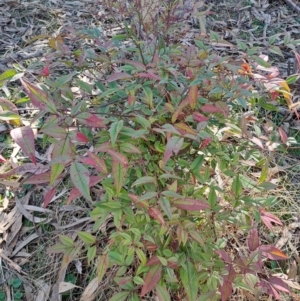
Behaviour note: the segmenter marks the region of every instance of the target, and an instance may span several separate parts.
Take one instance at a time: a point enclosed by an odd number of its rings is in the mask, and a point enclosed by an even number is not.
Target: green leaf
[[[258,187],[260,187],[264,189],[265,190],[272,190],[276,188],[277,186],[277,185],[270,182],[263,182],[265,183],[261,183]]]
[[[96,241],[96,240],[95,236],[94,236],[87,232],[82,231],[78,231],[77,234],[79,237],[86,245],[90,245],[95,243]]]
[[[63,245],[67,247],[74,247],[74,241],[69,237],[65,235],[59,235],[59,238]]]
[[[160,285],[157,285],[156,288],[156,294],[158,298],[158,301],[171,301],[171,298],[169,293],[166,288]]]
[[[284,57],[284,56],[279,47],[277,46],[272,45],[272,46],[269,47],[269,51],[272,53],[276,54],[282,57]]]
[[[155,183],[156,181],[154,177],[146,176],[141,178],[140,178],[133,183],[132,186],[132,187],[144,184],[151,183]]]
[[[93,261],[93,259],[94,259],[96,255],[97,247],[95,246],[90,246],[92,247],[88,247],[87,256],[88,261],[88,265],[90,265],[91,261]]]
[[[112,168],[112,174],[114,179],[114,183],[116,190],[117,194],[119,194],[123,186],[124,181],[127,170],[127,168],[123,165],[115,161],[113,161]]]
[[[71,165],[70,170],[70,176],[72,181],[74,185],[82,194],[85,198],[91,202],[92,202],[91,195],[90,197],[89,180],[89,173],[87,169],[81,163],[77,162],[73,162]]]
[[[126,292],[120,292],[116,294],[109,299],[109,301],[125,301],[130,293],[131,292],[124,291]]]
[[[233,192],[234,192],[235,196],[237,197],[241,196],[243,187],[239,175],[237,175],[234,179],[231,187]]]
[[[212,187],[211,186],[210,191],[208,197],[208,203],[210,204],[211,208],[214,208],[216,206],[217,202],[217,196],[214,188]]]
[[[299,75],[297,74],[289,76],[286,78],[286,83],[289,85],[293,84],[298,81],[299,77]]]
[[[120,151],[123,152],[134,154],[141,154],[141,152],[137,147],[130,143],[126,142],[120,145]]]
[[[0,112],[0,120],[8,121],[11,120],[20,120],[20,115],[9,111],[2,111],[4,112]]]
[[[180,277],[188,299],[188,301],[193,301],[197,300],[199,281],[198,283],[198,278],[195,267],[194,266],[190,261],[186,261],[186,270],[183,268],[180,269]]]
[[[163,197],[162,196],[159,200],[159,203],[162,209],[167,216],[168,216],[169,220],[172,220],[172,212],[169,200],[167,198]]]
[[[120,120],[118,121],[117,121],[111,124],[109,131],[112,145],[114,147],[119,133],[123,127],[124,122],[122,121],[124,120]]]
[[[124,265],[124,260],[122,256],[123,255],[121,255],[118,253],[114,251],[111,251],[107,254],[109,254],[109,257],[112,262],[117,264],[120,265]]]

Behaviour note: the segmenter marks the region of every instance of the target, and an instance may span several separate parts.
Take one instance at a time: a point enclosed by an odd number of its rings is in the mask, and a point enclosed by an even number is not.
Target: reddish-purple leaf
[[[6,178],[8,177],[16,174],[21,175],[28,173],[39,174],[44,172],[48,170],[49,168],[50,167],[37,163],[38,164],[29,163],[25,163],[9,171],[4,173],[0,173],[0,178]]]
[[[35,174],[31,176],[22,183],[24,184],[38,184],[49,183],[50,181],[50,172],[48,171],[49,172],[44,172],[40,174]]]
[[[0,162],[2,163],[7,161],[0,153]]]
[[[67,157],[73,158],[74,156],[73,149],[73,145],[68,137],[64,139],[61,139],[55,143],[52,153],[52,157],[53,159],[58,158],[64,155],[69,156]],[[56,179],[60,176],[63,171],[65,167],[65,164],[60,163],[56,163],[51,166],[51,171],[50,184],[52,185]]]
[[[144,280],[144,284],[142,288],[140,296],[142,297],[152,290],[158,283],[161,277],[162,267],[162,265],[154,265],[156,266],[152,266],[149,271]]]
[[[280,127],[278,127],[278,131],[280,136],[283,143],[286,144],[288,139],[288,137],[285,131]]]
[[[52,100],[50,100],[46,92],[24,79],[20,79],[25,91],[25,92],[29,97],[33,105],[37,107],[42,110],[47,110],[48,112],[56,114],[57,112],[55,105]]]
[[[76,136],[76,140],[79,142],[87,143],[88,142],[88,138],[82,133],[77,133]]]
[[[164,161],[163,159],[164,166],[171,157],[173,153],[176,155],[177,155],[181,148],[183,144],[184,140],[183,138],[176,136],[174,136],[170,138],[167,143],[165,152],[164,153]]]
[[[248,237],[248,242],[247,240],[249,250],[252,251],[256,250],[259,246],[260,241],[259,238],[257,229],[251,229],[249,239]]]
[[[206,104],[202,106],[200,107],[202,108],[200,108],[202,112],[207,113],[220,113],[224,114],[224,110],[221,108],[211,104]]]
[[[152,207],[154,208],[149,208],[148,211],[149,215],[158,221],[163,225],[165,225],[165,222],[162,214],[158,208]]]
[[[68,205],[76,198],[82,196],[82,194],[75,186],[71,191],[67,200],[66,203]],[[94,186],[103,179],[106,177],[104,176],[91,176],[89,182],[89,187],[93,187]]]
[[[97,147],[94,151],[95,153],[102,152],[109,152],[107,151],[112,149],[112,146],[110,142],[106,142]]]
[[[19,114],[18,109],[15,105],[15,104],[8,100],[4,98],[0,97],[0,108],[1,106],[4,111],[8,110],[6,111],[10,111],[16,113],[14,114]]]
[[[137,61],[129,60],[125,59],[127,60],[124,60],[124,62],[133,66],[137,69],[144,70],[145,70],[145,65],[142,63]]]
[[[200,123],[201,122],[208,121],[209,119],[209,118],[205,116],[200,113],[196,112],[193,113],[193,118],[195,121]]]
[[[147,209],[149,206],[148,202],[143,200],[141,201],[138,199],[141,198],[137,195],[132,194],[128,194],[128,195],[134,204],[137,208],[142,208]]]
[[[132,76],[131,75],[124,72],[117,72],[112,74],[107,78],[107,82],[111,82],[122,79],[130,79]]]
[[[220,287],[221,299],[223,301],[227,301],[231,295],[233,287],[232,284],[236,276],[236,273],[234,269],[232,264],[231,264],[227,266],[226,269],[228,272],[228,274],[224,276],[223,277],[223,283]]]
[[[172,201],[172,203],[171,204],[180,209],[186,210],[189,211],[195,211],[209,209],[210,207],[211,206],[207,203],[203,201],[194,199],[186,198],[184,199],[183,199]]]
[[[224,262],[229,264],[230,262],[231,264],[232,260],[229,254],[223,250],[216,250],[215,252],[217,253]]]
[[[270,213],[265,211],[263,208],[260,208],[260,212],[261,218],[263,222],[269,230],[273,231],[273,225],[271,224],[272,222],[281,226],[283,225],[282,223],[277,217]]]
[[[261,251],[263,256],[264,256],[272,260],[284,260],[289,259],[289,257],[281,251],[275,247],[271,245],[262,245],[257,248],[257,249]]]
[[[135,75],[136,77],[141,78],[145,78],[157,80],[160,80],[160,77],[156,74],[150,71],[146,72],[143,72]]]
[[[111,149],[107,150],[108,154],[109,153],[113,160],[114,161],[119,163],[125,167],[129,166],[128,165],[128,162],[126,156],[115,151]]]
[[[273,297],[277,300],[280,300],[280,296],[277,291],[270,283],[263,279],[260,279],[259,283],[257,284],[260,286],[265,289],[266,292],[270,295],[275,296]]]
[[[286,283],[281,279],[279,277],[275,277],[273,276],[268,279],[269,283],[271,283],[272,286],[279,291],[281,291],[285,292],[290,293],[290,289]]]
[[[91,196],[90,195],[89,184],[90,180],[89,173],[86,167],[80,163],[75,161],[71,164],[70,171],[70,176],[72,181],[74,185],[81,193],[85,198],[91,202],[92,202]]]
[[[161,263],[158,257],[157,256],[153,256],[147,261],[146,266],[152,266],[161,264]]]
[[[99,118],[97,115],[87,112],[82,112],[76,116],[77,121],[82,124],[87,126],[92,127],[106,128],[105,123],[104,125],[104,120],[103,118]]]
[[[261,140],[256,137],[252,137],[251,139],[248,139],[257,145],[262,149],[264,149],[264,147]]]
[[[172,122],[175,123],[178,118],[182,112],[182,111],[185,107],[189,105],[189,99],[187,98],[185,98],[179,105],[175,112],[173,113],[172,118]]]
[[[51,201],[55,195],[56,189],[56,187],[54,187],[50,189],[46,194],[44,198],[43,208],[44,207],[45,209]]]
[[[93,153],[89,151],[87,153],[89,157],[94,163],[94,165],[93,165],[98,171],[102,173],[107,174],[107,168],[105,163],[103,159],[99,158],[98,156]]]
[[[39,76],[49,77],[48,76],[50,75],[49,64],[48,62],[45,67],[44,65],[44,68],[40,71]]]
[[[35,165],[36,163],[35,152],[34,135],[33,130],[28,126],[24,126],[26,127],[21,127],[11,130],[10,134],[13,140],[20,146],[23,151],[30,159]]]

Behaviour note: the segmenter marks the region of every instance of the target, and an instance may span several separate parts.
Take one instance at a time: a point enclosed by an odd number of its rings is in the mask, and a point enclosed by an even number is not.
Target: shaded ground
[[[57,203],[48,210],[41,210],[43,187],[36,187],[34,191],[28,186],[22,189],[19,184],[0,181],[0,189],[4,196],[7,185],[19,197],[20,203],[2,201],[3,209],[0,209],[0,230],[2,234],[0,256],[0,294],[2,285],[6,300],[18,300],[15,295],[18,290],[24,295],[18,299],[39,301],[46,300],[56,301],[58,296],[57,278],[79,284],[84,288],[90,280],[88,276],[90,272],[85,263],[77,262],[70,267],[68,271],[61,270],[61,264],[57,256],[46,255],[46,249],[55,242],[57,235],[61,233],[71,235],[76,229],[88,231],[91,227],[87,216],[90,205],[79,199],[71,205],[63,205],[69,188],[61,186],[61,194],[57,196]],[[123,30],[110,23],[99,2],[86,0],[76,1],[21,1],[23,2],[1,0],[0,5],[0,24],[1,28],[0,49],[0,71],[2,72],[10,68],[24,69],[36,75],[40,67],[39,58],[49,50],[48,42],[51,37],[64,33],[67,27],[77,30],[93,27],[102,27],[107,36]],[[186,25],[190,28],[180,42],[188,44],[202,30],[198,22],[206,22],[206,29],[215,31],[227,42],[213,47],[220,53],[230,54],[236,51],[233,46],[237,40],[256,46],[264,47],[269,52],[268,42],[271,36],[279,34],[274,43],[281,50],[283,57],[270,51],[270,57],[280,69],[284,76],[294,72],[294,56],[291,50],[283,46],[283,38],[288,33],[295,39],[299,39],[300,25],[300,15],[284,1],[267,1],[213,0],[206,1],[207,9],[215,13],[204,18],[200,17],[190,18]],[[282,155],[281,161],[293,167],[288,171],[284,171],[290,190],[282,192],[281,212],[290,222],[285,232],[277,243],[279,248],[289,247],[297,256],[297,234],[296,229],[300,227],[299,220],[294,220],[299,208],[297,196],[299,189],[299,153],[295,147],[295,153]],[[300,142],[299,132],[300,124],[291,117],[286,116],[286,130]],[[97,300],[106,300],[110,297],[109,282],[100,288]],[[76,292],[81,295],[82,289],[78,288],[73,295],[66,295],[64,300],[77,300]],[[9,97],[12,92],[4,88],[0,93],[1,97]],[[6,149],[7,145],[0,145],[1,151]],[[21,281],[20,285],[11,281],[12,279]],[[297,85],[293,90],[297,97]],[[33,217],[33,211],[35,216],[39,216],[39,220]]]

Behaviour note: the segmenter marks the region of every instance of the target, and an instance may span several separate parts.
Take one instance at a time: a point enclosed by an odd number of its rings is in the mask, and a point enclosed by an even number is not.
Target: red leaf
[[[278,127],[278,131],[280,136],[283,143],[285,144],[287,143],[288,137],[284,130],[280,127]]]
[[[261,251],[263,256],[264,256],[272,260],[284,260],[289,259],[289,257],[281,251],[273,246],[271,245],[262,245],[257,248],[257,249]]]
[[[79,142],[87,143],[88,142],[88,138],[83,134],[81,133],[77,133],[76,136],[76,140]]]
[[[48,171],[49,172],[45,172],[38,174],[36,174],[31,176],[22,183],[24,184],[38,184],[49,183],[50,181],[50,172]]]
[[[177,155],[181,148],[183,144],[184,140],[183,138],[176,136],[174,136],[170,138],[167,143],[165,152],[164,153],[164,158],[163,162],[164,164],[165,165],[172,155],[173,152],[176,156]]]
[[[2,163],[7,161],[0,153],[0,162]]]
[[[75,186],[71,191],[67,200],[66,203],[68,205],[76,198],[81,196],[82,195],[80,191],[79,191]],[[94,186],[103,179],[106,177],[104,176],[90,176],[89,187],[93,187]]]
[[[209,119],[209,118],[205,116],[200,113],[196,112],[193,113],[193,118],[195,121],[200,123],[201,122],[208,121]]]
[[[43,205],[45,209],[51,201],[55,195],[56,189],[56,187],[54,187],[50,189],[46,194],[44,198],[44,202]]]
[[[6,178],[12,175],[17,174],[24,174],[29,172],[30,173],[39,174],[44,172],[50,168],[48,167],[38,163],[37,164],[29,163],[25,163],[9,171],[4,173],[0,173],[0,178]]]
[[[141,198],[137,195],[132,194],[128,194],[128,195],[136,207],[141,208],[145,208],[146,210],[149,206],[150,205],[146,202],[148,201],[139,201],[139,198]]]
[[[153,256],[147,261],[146,266],[152,266],[161,264],[161,263],[158,257],[157,256]]]
[[[144,72],[134,75],[139,78],[147,78],[151,79],[160,80],[160,77],[154,73],[149,71],[149,72],[146,73]]]
[[[230,264],[228,263],[232,263],[232,260],[229,254],[223,250],[216,250],[215,252],[217,253],[224,262]]]
[[[94,163],[94,165],[93,166],[100,172],[107,174],[107,168],[103,159],[99,158],[98,156],[93,153],[92,154],[89,150],[87,153],[89,157]]]
[[[206,104],[204,105],[200,108],[202,112],[207,113],[222,113],[223,115],[224,111],[224,110],[214,105],[210,104]]]
[[[142,297],[152,290],[158,283],[161,277],[162,267],[162,265],[156,265],[152,267],[151,267],[149,271],[144,280],[144,284],[142,288],[140,296]]]
[[[176,200],[172,202],[172,206],[173,205],[178,208],[181,209],[189,211],[195,211],[208,209],[211,207],[206,202],[199,200],[187,198],[184,199]]]
[[[23,151],[30,159],[35,165],[36,163],[35,152],[34,135],[33,130],[28,126],[24,126],[26,127],[21,127],[11,130],[10,134],[13,140],[20,146]]]
[[[114,161],[119,163],[125,167],[129,166],[128,165],[128,162],[126,156],[117,152],[113,150],[110,149],[106,151],[111,155],[111,156]]]
[[[249,239],[248,237],[248,242],[247,240],[249,250],[252,251],[256,250],[259,246],[260,241],[259,238],[257,229],[251,229]]]
[[[162,214],[158,208],[149,208],[148,211],[149,215],[158,221],[163,225],[165,225],[165,222]]]
[[[285,292],[290,293],[290,290],[287,284],[281,279],[277,277],[270,277],[268,280],[274,288],[278,290],[278,291],[282,291]]]
[[[56,114],[57,110],[52,100],[50,100],[46,92],[34,85],[24,79],[20,79],[26,93],[29,97],[33,105],[37,107],[42,110],[47,110],[48,112]]]
[[[277,217],[270,213],[265,211],[263,208],[261,208],[259,209],[261,217],[261,218],[263,222],[266,226],[266,227],[272,231],[273,229],[273,227],[271,223],[272,222],[281,226],[283,225],[282,223]]]
[[[210,144],[212,140],[212,138],[207,138],[203,140],[200,147],[200,150],[202,150],[206,148],[206,146]]]
[[[234,269],[232,264],[231,264],[227,266],[226,269],[228,272],[228,274],[224,276],[223,277],[223,283],[220,287],[221,299],[223,301],[227,301],[231,295],[233,287],[232,284],[236,276],[236,273]]]
[[[128,79],[132,77],[131,75],[124,72],[117,72],[112,74],[107,78],[107,82],[111,82],[122,79]]]
[[[104,120],[103,118],[100,118],[94,114],[87,112],[82,112],[76,116],[76,118],[78,121],[80,123],[87,126],[92,127],[106,128],[105,124],[104,123],[103,124]]]
[[[44,68],[43,68],[39,74],[39,76],[49,77],[48,76],[50,75],[49,64],[48,62]]]

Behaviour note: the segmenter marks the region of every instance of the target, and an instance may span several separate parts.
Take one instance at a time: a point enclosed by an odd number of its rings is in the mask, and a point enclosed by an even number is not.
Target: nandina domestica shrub
[[[23,76],[21,83],[33,106],[37,108],[44,120],[37,132],[43,135],[43,145],[51,154],[50,164],[46,166],[39,163],[35,155],[35,134],[30,126],[15,127],[10,135],[32,162],[8,172],[3,176],[8,176],[35,165],[38,174],[27,179],[25,183],[48,183],[48,191],[43,201],[45,208],[54,196],[59,183],[70,180],[74,186],[66,201],[69,205],[75,198],[83,197],[95,206],[89,215],[94,222],[93,232],[78,231],[76,240],[61,234],[59,243],[50,248],[49,252],[64,254],[63,261],[64,267],[84,254],[88,264],[96,268],[93,281],[102,282],[109,270],[114,270],[113,279],[108,280],[119,290],[109,300],[138,300],[150,293],[160,300],[227,300],[234,294],[272,295],[279,300],[281,292],[288,293],[290,289],[284,280],[267,272],[268,263],[273,260],[287,260],[287,256],[273,245],[263,243],[259,235],[259,227],[265,227],[269,230],[282,226],[282,222],[267,210],[277,201],[270,193],[265,197],[267,190],[275,189],[276,185],[268,180],[269,161],[279,144],[287,144],[287,137],[282,129],[276,127],[262,135],[260,131],[264,124],[256,117],[256,111],[261,107],[266,110],[277,110],[276,101],[283,100],[293,109],[287,80],[279,79],[263,55],[243,53],[240,64],[234,64],[229,57],[221,57],[212,51],[208,40],[198,38],[189,46],[164,41],[161,35],[158,43],[146,44],[132,31],[103,42],[101,32],[95,29],[79,33],[69,32],[70,39],[76,41],[87,37],[94,42],[94,48],[77,46],[74,51],[61,37],[52,40],[55,51],[47,55],[46,64],[39,75],[46,77],[44,83],[39,85]],[[58,64],[65,64],[67,73],[55,79],[50,70]],[[251,162],[261,174],[257,179],[247,173],[247,162]],[[19,120],[12,104],[5,114],[7,119]],[[99,183],[104,191],[100,199],[89,189]],[[98,241],[107,237],[107,246],[99,248]],[[84,81],[81,75],[85,72],[89,79]],[[113,226],[103,232],[108,222]]]

